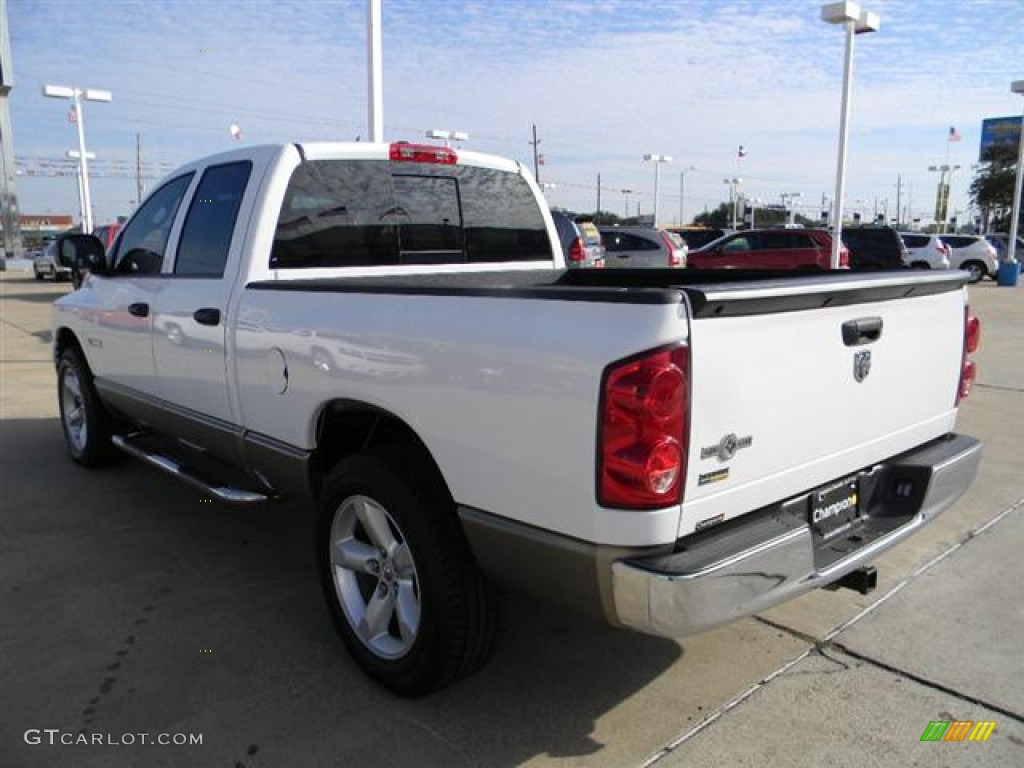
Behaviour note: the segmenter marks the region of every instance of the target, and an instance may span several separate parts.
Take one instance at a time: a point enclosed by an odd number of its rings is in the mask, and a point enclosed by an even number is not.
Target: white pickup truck
[[[397,693],[415,695],[439,689],[479,669],[493,649],[499,619],[495,588],[513,587],[642,632],[675,637],[701,632],[824,585],[871,586],[866,564],[954,504],[975,477],[982,449],[974,438],[952,434],[959,401],[970,389],[980,325],[967,309],[963,273],[827,273],[564,269],[551,217],[534,181],[520,163],[415,143],[257,146],[207,158],[176,171],[139,208],[106,255],[99,240],[81,235],[62,238],[58,247],[87,274],[81,289],[55,302],[53,335],[62,426],[72,460],[94,468],[121,451],[139,457],[228,502],[254,503],[285,495],[315,503],[321,512],[316,557],[331,614],[352,656],[367,673]]]

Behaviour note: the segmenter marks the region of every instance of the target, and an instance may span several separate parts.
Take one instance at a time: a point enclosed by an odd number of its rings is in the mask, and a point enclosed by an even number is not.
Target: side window
[[[739,236],[728,241],[723,245],[722,250],[723,252],[746,251],[752,249],[747,236]]]
[[[149,198],[127,225],[120,237],[113,256],[113,262],[118,273],[147,275],[160,273],[167,242],[176,213],[194,174],[186,174],[167,183]]]
[[[174,275],[219,277],[223,274],[240,205],[253,165],[248,161],[209,167],[205,172],[190,205],[179,242],[174,267]]]

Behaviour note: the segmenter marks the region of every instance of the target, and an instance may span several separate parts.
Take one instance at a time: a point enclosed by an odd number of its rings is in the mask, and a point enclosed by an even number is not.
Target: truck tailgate
[[[785,287],[731,286],[688,293],[694,314],[691,330],[692,379],[689,460],[679,533],[681,537],[712,522],[720,522],[836,480],[951,431],[954,423],[963,344],[964,300],[961,278],[944,274],[880,275],[865,282],[863,274],[850,281]]]

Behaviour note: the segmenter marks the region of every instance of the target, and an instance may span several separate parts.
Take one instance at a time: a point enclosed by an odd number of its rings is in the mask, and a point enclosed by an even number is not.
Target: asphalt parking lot
[[[221,505],[132,460],[97,474],[81,470],[66,457],[59,425],[50,348],[49,303],[70,287],[32,281],[31,273],[0,273],[0,706],[0,767],[43,766],[537,766],[1024,766],[1024,579],[1024,288],[999,288],[991,280],[970,289],[972,306],[983,322],[979,383],[961,409],[958,429],[985,441],[985,457],[978,481],[960,503],[913,539],[878,560],[879,588],[867,597],[847,590],[821,591],[704,636],[673,642],[612,630],[511,596],[502,648],[481,674],[453,689],[422,700],[397,700],[363,679],[332,632],[311,562],[312,516],[302,507],[284,503],[246,510]],[[995,721],[995,729],[984,743],[922,743],[922,732],[935,720]],[[201,737],[202,744],[143,744],[159,735]],[[81,744],[78,733],[116,743]]]

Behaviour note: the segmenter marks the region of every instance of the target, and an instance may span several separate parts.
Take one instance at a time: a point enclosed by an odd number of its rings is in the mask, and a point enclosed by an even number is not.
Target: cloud
[[[385,126],[387,137],[417,140],[431,127],[469,131],[471,148],[511,156],[532,166],[531,125],[538,125],[547,178],[563,182],[551,199],[569,207],[592,208],[598,171],[605,185],[651,194],[654,173],[640,158],[650,152],[673,155],[679,165],[698,166],[687,179],[687,200],[712,204],[728,195],[721,178],[737,173],[735,151],[740,143],[749,149],[740,169],[750,190],[766,198],[784,191],[803,191],[806,199],[831,191],[834,177],[843,47],[842,32],[819,21],[820,3],[801,0],[731,2],[679,0],[660,2],[552,0],[383,0]],[[107,158],[131,159],[138,131],[148,158],[174,164],[232,147],[228,126],[239,123],[246,143],[366,136],[366,33],[365,2],[186,1],[110,0],[99,14],[87,0],[8,0],[17,82],[12,99],[17,155],[38,155],[71,144],[75,135],[65,118],[67,105],[38,96],[44,81],[111,89],[115,102],[85,106],[90,149]],[[1024,4],[1016,0],[972,0],[953,9],[945,0],[871,0],[883,23],[880,33],[856,38],[848,194],[863,198],[886,194],[901,171],[923,188],[934,183],[925,168],[943,159],[948,125],[957,125],[965,140],[951,148],[968,165],[982,118],[1019,112],[1019,100],[1007,91],[1024,53]],[[55,199],[76,202],[64,186],[44,200],[44,181],[25,186],[23,209]],[[133,190],[118,204],[115,189],[104,218],[123,212]],[[666,202],[675,185],[662,184]]]

